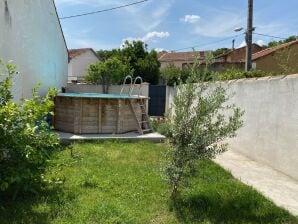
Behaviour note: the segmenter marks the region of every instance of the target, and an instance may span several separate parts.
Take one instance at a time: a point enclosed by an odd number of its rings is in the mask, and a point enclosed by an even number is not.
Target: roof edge
[[[56,5],[54,0],[52,0],[53,5],[55,10],[56,15],[59,25],[63,38],[64,42],[67,52],[68,56],[68,61],[69,59],[69,55],[68,48],[65,37],[62,27],[61,22],[59,18],[59,17]]]

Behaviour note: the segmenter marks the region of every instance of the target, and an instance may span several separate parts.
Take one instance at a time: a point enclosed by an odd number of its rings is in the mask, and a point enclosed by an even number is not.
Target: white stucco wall
[[[241,153],[255,160],[268,165],[288,175],[297,180],[298,180],[298,75],[290,75],[285,77],[268,77],[257,79],[245,79],[223,83],[229,93],[235,95],[230,99],[230,103],[234,103],[246,112],[243,117],[244,125],[239,131],[236,138],[229,140],[230,149]],[[174,90],[170,92],[174,95]],[[169,104],[173,101],[169,99]]]
[[[88,51],[70,60],[68,67],[68,81],[75,80],[81,81],[84,80],[84,76],[86,75],[87,71],[89,65],[95,63],[100,60],[94,54],[91,50]]]
[[[20,75],[16,80],[13,90],[16,101],[22,97],[30,97],[32,88],[39,82],[41,83],[40,94],[44,95],[49,87],[54,87],[59,88],[67,84],[67,76],[68,54],[64,39],[57,16],[53,0],[0,0],[0,58],[6,62],[10,61],[17,66]]]

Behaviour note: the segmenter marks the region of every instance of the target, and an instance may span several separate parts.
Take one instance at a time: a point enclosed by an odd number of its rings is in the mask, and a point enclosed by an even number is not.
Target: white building
[[[47,91],[49,87],[55,87],[60,89],[62,86],[66,85],[67,79],[68,52],[64,37],[58,17],[55,5],[53,0],[0,0],[0,58],[5,62],[11,61],[16,65],[20,75],[16,78],[13,90],[16,101],[23,97],[30,97],[32,88],[36,86],[37,83],[41,83],[40,94],[44,95]]]
[[[68,82],[80,82],[84,81],[84,76],[86,75],[87,71],[89,65],[97,62],[100,61],[96,54],[94,50],[90,48],[84,48],[80,49],[73,49],[69,50],[69,58],[70,58],[68,66]]]

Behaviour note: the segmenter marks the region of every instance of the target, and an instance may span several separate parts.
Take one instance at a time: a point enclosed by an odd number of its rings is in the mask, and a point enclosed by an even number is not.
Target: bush
[[[237,79],[248,78],[252,78],[269,76],[272,74],[259,70],[251,70],[247,72],[241,70],[235,69],[229,69],[223,72],[217,73],[215,77],[215,80],[219,80],[221,81]]]
[[[164,135],[165,133],[166,135],[167,126],[164,118],[162,117],[156,118],[152,118],[151,116],[150,121],[151,125],[154,131],[158,132],[159,133]]]
[[[0,192],[10,195],[11,193],[15,195],[20,191],[33,191],[36,185],[41,179],[41,175],[50,156],[59,146],[59,141],[57,137],[53,132],[49,131],[49,124],[45,121],[54,105],[53,98],[57,92],[52,88],[44,98],[39,98],[37,91],[38,87],[33,90],[33,98],[24,100],[19,104],[13,102],[10,89],[12,85],[11,79],[15,74],[15,66],[9,64],[5,66],[0,60],[0,81],[0,96],[0,183]]]

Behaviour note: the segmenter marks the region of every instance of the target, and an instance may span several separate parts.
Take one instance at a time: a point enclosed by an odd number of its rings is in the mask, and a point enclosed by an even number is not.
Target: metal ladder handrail
[[[120,95],[122,95],[126,84],[127,79],[129,78],[131,81],[130,82],[130,86],[128,91],[128,95],[130,95],[130,92],[133,87],[133,80],[132,76],[128,75],[127,75],[124,80],[121,91],[120,90]]]
[[[133,92],[134,88],[136,84],[136,81],[139,80],[140,80],[139,88],[138,97],[140,96],[142,86],[143,82],[143,81],[142,77],[138,76],[135,78],[135,79],[132,87],[129,94],[130,96]]]

